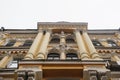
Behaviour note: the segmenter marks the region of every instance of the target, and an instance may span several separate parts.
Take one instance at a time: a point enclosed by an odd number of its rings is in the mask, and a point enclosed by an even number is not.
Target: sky
[[[120,0],[0,0],[0,27],[4,27],[7,29],[37,29],[37,22],[56,22],[60,21],[75,22],[88,22],[88,29],[119,29],[120,27]]]

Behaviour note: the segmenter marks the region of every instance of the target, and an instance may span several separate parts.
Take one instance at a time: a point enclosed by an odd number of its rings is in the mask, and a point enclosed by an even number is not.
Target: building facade
[[[1,26],[0,35],[0,80],[120,80],[120,30],[118,29],[95,30],[88,30],[87,25],[88,27],[88,24],[83,22],[38,22],[37,25],[37,29],[5,29]]]

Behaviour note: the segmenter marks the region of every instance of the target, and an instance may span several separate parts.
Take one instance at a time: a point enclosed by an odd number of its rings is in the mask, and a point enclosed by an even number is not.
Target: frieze
[[[71,23],[61,22],[62,23],[52,22],[38,22],[37,26],[38,28],[38,30],[43,29],[76,29],[83,30],[87,30],[87,23],[73,23],[75,22]]]

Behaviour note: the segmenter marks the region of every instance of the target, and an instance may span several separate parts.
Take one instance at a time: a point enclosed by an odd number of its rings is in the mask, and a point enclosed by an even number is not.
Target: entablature
[[[88,23],[82,22],[38,22],[37,25],[38,30],[44,29],[42,30],[51,29],[54,31],[55,31],[58,30],[56,31],[63,30],[67,30],[65,31],[77,29],[85,31],[87,30],[87,27]]]

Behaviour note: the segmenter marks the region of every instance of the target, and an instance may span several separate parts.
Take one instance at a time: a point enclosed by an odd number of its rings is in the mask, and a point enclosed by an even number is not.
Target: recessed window
[[[66,41],[66,43],[75,43],[74,39],[70,38],[67,38]]]
[[[114,41],[110,40],[107,40],[109,46],[112,47],[116,47],[117,45]]]
[[[53,37],[50,42],[51,43],[59,43],[60,42],[60,38],[58,37]]]
[[[11,64],[8,64],[7,68],[17,68],[18,66],[18,62],[17,61],[13,61],[11,62],[9,63]]]
[[[16,40],[11,40],[4,46],[13,46],[16,42]]]
[[[66,43],[75,43],[74,36],[70,35],[66,37]]]
[[[26,47],[31,46],[33,41],[31,40],[26,40],[22,46]]]
[[[95,40],[92,40],[93,45],[97,47],[98,46],[102,46],[102,45],[99,41]]]
[[[78,59],[78,57],[76,53],[67,53],[66,55],[66,59],[69,60],[74,60]]]
[[[60,59],[60,55],[57,53],[49,53],[47,57],[48,60],[59,60]]]

